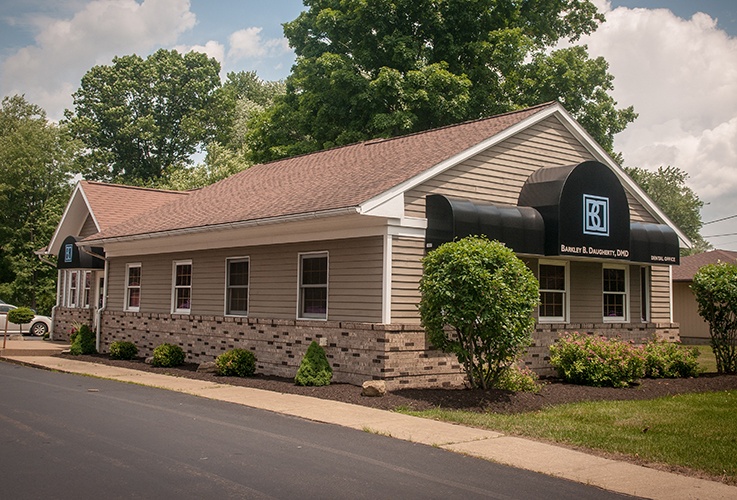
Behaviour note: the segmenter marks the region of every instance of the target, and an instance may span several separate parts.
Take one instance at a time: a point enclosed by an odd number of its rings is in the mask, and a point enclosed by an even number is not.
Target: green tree
[[[710,336],[710,343],[716,359],[718,373],[737,374],[737,265],[729,263],[704,265],[694,276],[691,288],[695,296],[698,307],[699,313],[709,324]]]
[[[24,96],[3,97],[0,112],[0,297],[7,301],[29,306],[47,315],[54,303],[56,273],[53,267],[41,262],[34,253],[50,241],[71,191],[70,183],[74,157],[79,145],[66,134],[64,128],[49,122],[43,109],[26,101]]]
[[[539,300],[539,285],[533,274],[513,252],[501,243],[477,237],[469,237],[455,242],[447,243],[430,252],[423,260],[423,275],[420,282],[421,299],[419,307],[422,323],[432,344],[446,352],[454,353],[464,368],[472,387],[491,388],[498,383],[531,342],[531,333],[535,323],[532,313]]]
[[[690,251],[682,251],[686,254],[704,252],[712,247],[701,235],[700,231],[703,225],[700,212],[704,204],[690,187],[685,183],[689,176],[686,172],[672,166],[664,167],[660,166],[656,172],[636,167],[626,167],[625,170],[630,176],[679,228],[690,239],[694,246]]]
[[[130,184],[145,184],[158,179],[169,170],[192,164],[191,157],[212,140],[225,141],[221,134],[229,132],[233,116],[233,103],[228,94],[222,90],[219,74],[220,66],[216,60],[201,53],[192,52],[182,55],[175,50],[160,50],[145,59],[133,54],[114,58],[111,66],[102,65],[94,67],[83,76],[80,88],[73,94],[75,111],[66,110],[65,116],[73,133],[84,143],[86,149],[79,159],[81,172],[87,179],[118,182]]]
[[[414,132],[504,112],[558,98],[604,147],[611,151],[613,136],[636,117],[632,107],[618,110],[608,93],[612,88],[612,77],[603,58],[589,59],[585,46],[552,50],[561,39],[576,41],[581,35],[593,32],[603,19],[590,0],[548,0],[512,2],[500,0],[304,0],[308,10],[284,26],[285,34],[297,55],[297,61],[286,81],[286,93],[266,112],[251,122],[248,140],[255,161],[265,161],[376,137],[385,137]]]

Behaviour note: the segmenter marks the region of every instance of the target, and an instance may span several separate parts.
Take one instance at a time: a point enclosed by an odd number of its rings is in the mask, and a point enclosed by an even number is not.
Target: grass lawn
[[[500,431],[505,433],[525,436],[628,455],[652,462],[669,464],[704,472],[733,484],[737,484],[737,426],[734,419],[737,414],[737,391],[681,395],[646,401],[589,402],[564,405],[537,412],[512,415],[456,411],[439,409],[420,412],[406,412],[414,415]]]
[[[511,415],[457,411],[440,409],[407,413],[419,416],[490,429],[510,434],[519,435],[627,455],[647,461],[683,467],[706,473],[732,484],[737,484],[737,425],[734,420],[737,413],[737,391],[681,395],[647,401],[620,401],[579,403],[559,406],[537,412]],[[709,345],[699,345],[699,363],[705,373],[716,373],[716,361]]]

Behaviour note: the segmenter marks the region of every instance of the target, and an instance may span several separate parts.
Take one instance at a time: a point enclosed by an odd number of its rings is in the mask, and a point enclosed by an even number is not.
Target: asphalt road
[[[266,498],[335,499],[341,498],[446,499],[494,498],[499,499],[602,499],[626,497],[592,487],[516,469],[388,437],[303,420],[223,402],[209,400],[163,390],[81,376],[51,372],[0,361],[0,496],[15,499],[88,499],[141,498],[178,499]]]

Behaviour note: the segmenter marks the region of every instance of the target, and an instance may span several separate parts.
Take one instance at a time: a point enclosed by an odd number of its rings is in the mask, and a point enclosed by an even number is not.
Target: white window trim
[[[171,310],[172,314],[190,314],[191,312],[192,299],[193,281],[194,281],[192,260],[180,260],[178,261],[173,261],[172,266],[172,276],[171,299]],[[180,308],[182,309],[176,307],[176,292],[177,288],[176,281],[176,270],[177,266],[181,266],[183,265],[189,265],[191,269],[191,281],[189,286],[190,292],[190,308]],[[182,289],[186,287],[178,287]]]
[[[242,317],[246,317],[249,315],[250,307],[250,293],[251,289],[250,284],[251,272],[250,257],[246,256],[239,257],[227,257],[225,263],[225,281],[224,304],[224,316]],[[229,306],[230,270],[229,265],[233,262],[248,262],[248,282],[246,286],[247,290],[247,311],[243,312],[229,312]]]
[[[140,282],[138,287],[129,287],[129,274],[131,268],[137,268],[141,271],[140,274],[140,279],[142,279],[142,268],[141,263],[129,263],[126,264],[124,297],[123,298],[124,302],[123,306],[125,311],[135,312],[139,312],[142,295],[142,287]],[[139,292],[139,306],[135,307],[129,306],[129,290],[132,288],[138,288]]]
[[[546,265],[564,267],[564,274],[565,286],[563,292],[563,301],[564,299],[563,310],[564,316],[560,317],[540,316],[540,309],[538,306],[538,323],[568,323],[568,318],[570,318],[570,267],[568,261],[561,261],[540,259],[538,262],[538,282],[539,284],[540,268],[541,265]],[[560,292],[557,290],[549,290],[555,292]],[[544,291],[541,287],[540,292]]]
[[[640,313],[642,323],[649,323],[651,320],[651,310],[652,306],[651,299],[651,268],[648,266],[641,266],[639,272],[638,278],[640,282],[640,308],[642,309],[643,303],[644,301],[645,309],[645,313],[644,315],[641,309]],[[642,285],[642,276],[643,270],[645,273],[645,286],[644,291]],[[642,299],[644,295],[645,300]]]
[[[91,296],[93,289],[93,285],[92,281],[93,277],[91,271],[83,271],[81,274],[82,279],[81,286],[81,307],[84,308],[89,309],[91,304]],[[88,284],[88,276],[89,278],[89,287]]]
[[[604,323],[630,323],[630,278],[629,267],[625,265],[604,264],[602,267],[602,280],[601,284],[602,296],[602,315]],[[625,281],[624,285],[625,289],[624,294],[624,316],[614,317],[603,316],[603,303],[604,295],[611,293],[611,294],[622,295],[622,292],[604,292],[604,282],[603,275],[605,269],[619,269],[624,271],[624,275]]]
[[[302,320],[327,321],[329,312],[329,293],[330,271],[330,266],[329,251],[317,251],[315,252],[310,252],[298,253],[298,263],[297,270],[298,274],[297,279],[297,305],[296,318]],[[326,280],[325,288],[326,290],[326,296],[325,313],[324,317],[315,315],[304,316],[301,311],[302,309],[302,264],[304,258],[309,258],[311,257],[324,257],[327,259]]]

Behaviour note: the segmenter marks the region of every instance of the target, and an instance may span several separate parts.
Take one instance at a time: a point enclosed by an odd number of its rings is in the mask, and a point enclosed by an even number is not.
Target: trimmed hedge
[[[117,341],[110,344],[109,355],[111,359],[124,360],[132,360],[137,356],[138,352],[138,348],[132,342],[124,341]]]
[[[173,367],[182,365],[185,359],[185,355],[183,350],[180,346],[172,344],[165,343],[155,347],[153,354],[152,366],[161,367]]]
[[[216,358],[217,374],[224,376],[229,376],[246,377],[253,376],[256,370],[256,357],[251,351],[239,348],[235,348],[220,355]]]

